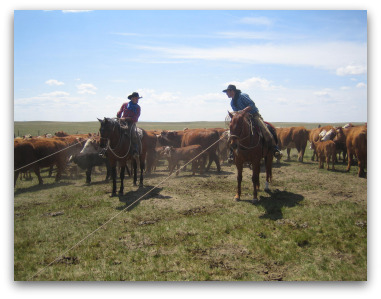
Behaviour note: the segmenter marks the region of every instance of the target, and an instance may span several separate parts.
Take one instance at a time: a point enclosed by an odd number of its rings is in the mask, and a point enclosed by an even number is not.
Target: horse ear
[[[229,110],[228,113],[231,119],[232,117],[233,119],[233,115]]]
[[[99,118],[97,118],[100,123],[102,123],[102,119],[101,121]]]
[[[252,109],[250,108],[252,107],[248,106],[242,110],[244,111],[242,112],[246,113],[250,111]]]

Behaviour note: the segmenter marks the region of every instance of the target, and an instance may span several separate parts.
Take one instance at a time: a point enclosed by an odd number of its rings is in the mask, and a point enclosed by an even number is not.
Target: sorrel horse
[[[112,182],[112,196],[116,196],[116,165],[118,161],[121,167],[120,174],[120,181],[121,179],[119,194],[123,195],[124,186],[123,182],[124,180],[126,164],[128,160],[132,160],[133,174],[133,182],[136,186],[137,178],[137,161],[132,156],[131,128],[127,133],[117,120],[108,118],[104,118],[104,120],[97,119],[101,124],[100,131],[100,146],[107,149],[106,156],[110,163]],[[139,185],[143,187],[143,173],[145,166],[145,151],[142,149],[139,156],[140,172],[140,181]]]
[[[252,179],[254,191],[253,194],[253,203],[258,202],[257,194],[260,184],[259,182],[260,166],[261,159],[264,157],[266,169],[266,183],[265,190],[268,190],[268,186],[272,178],[272,171],[273,151],[264,144],[263,139],[256,130],[252,130],[252,126],[249,117],[249,108],[233,114],[229,112],[229,116],[231,117],[230,128],[230,137],[229,141],[230,145],[233,149],[235,159],[235,163],[238,171],[237,176],[237,192],[235,196],[235,200],[240,200],[241,192],[241,187],[243,166],[244,162],[249,162],[252,166]]]

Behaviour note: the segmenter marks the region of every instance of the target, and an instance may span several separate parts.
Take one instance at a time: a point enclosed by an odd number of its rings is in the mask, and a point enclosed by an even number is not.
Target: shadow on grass
[[[273,192],[271,191],[266,191],[266,193],[270,195],[269,197],[261,196],[259,198],[259,202],[254,205],[258,206],[262,206],[267,213],[259,217],[260,218],[275,220],[282,219],[283,217],[282,208],[285,207],[291,208],[299,205],[299,204],[304,198],[302,195],[293,193],[286,191],[281,191],[277,190]],[[245,202],[252,204],[252,200],[239,200]]]
[[[14,193],[14,195],[18,195],[24,193],[31,192],[35,192],[43,190],[46,190],[59,187],[71,185],[74,185],[74,183],[64,182],[54,182],[52,183],[45,183],[42,185],[37,184],[37,185],[32,186],[24,188],[18,188]]]
[[[260,196],[260,201],[255,205],[261,206],[265,209],[266,213],[259,218],[269,219],[274,220],[283,219],[282,207],[294,207],[299,205],[299,204],[304,198],[302,195],[293,193],[286,191],[281,191],[277,190],[273,192],[269,191],[265,192],[271,195],[268,197]]]
[[[125,206],[117,207],[118,210],[122,210],[127,208],[127,212],[133,209],[139,205],[140,201],[149,199],[154,198],[168,199],[172,197],[168,196],[164,196],[160,194],[163,188],[154,188],[154,186],[150,186],[146,185],[148,186],[140,187],[134,191],[133,190],[126,193],[122,195],[119,195],[119,201],[125,204]]]

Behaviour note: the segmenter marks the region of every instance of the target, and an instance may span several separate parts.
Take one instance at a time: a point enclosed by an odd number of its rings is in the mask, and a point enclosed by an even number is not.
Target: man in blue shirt
[[[229,85],[227,89],[222,91],[227,94],[228,98],[232,98],[230,103],[233,111],[240,111],[244,109],[248,106],[252,108],[249,111],[255,124],[259,127],[267,144],[273,148],[275,157],[282,155],[279,149],[276,144],[277,142],[267,126],[263,121],[263,119],[259,113],[259,109],[256,106],[254,102],[250,99],[249,95],[241,92],[241,90],[237,89],[235,85]]]

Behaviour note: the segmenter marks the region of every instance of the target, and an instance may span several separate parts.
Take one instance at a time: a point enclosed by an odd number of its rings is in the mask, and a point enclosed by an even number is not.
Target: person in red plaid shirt
[[[136,129],[136,124],[140,116],[141,110],[140,106],[138,104],[139,99],[141,98],[137,92],[133,92],[132,94],[127,97],[130,99],[130,102],[123,103],[120,109],[117,113],[117,118],[123,121],[127,122],[129,128],[131,128],[131,138],[134,158],[137,159],[139,158],[139,144],[140,144],[138,136]],[[135,126],[132,129],[131,126]]]
[[[128,96],[128,99],[130,99],[130,102],[123,103],[123,104],[120,109],[117,113],[117,117],[123,120],[125,120],[129,123],[134,123],[138,122],[139,116],[140,118],[141,109],[139,105],[138,104],[139,99],[141,98],[137,92],[133,92],[132,94]]]

